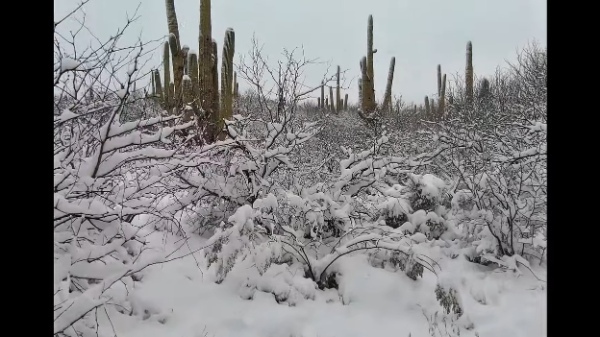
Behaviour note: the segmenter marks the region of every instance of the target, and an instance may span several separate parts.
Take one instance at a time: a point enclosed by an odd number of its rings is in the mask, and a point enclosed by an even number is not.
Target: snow
[[[237,210],[233,215],[229,217],[228,221],[234,224],[235,227],[243,227],[247,222],[251,222],[253,217],[255,213],[251,205],[245,205],[241,207],[237,209]]]
[[[121,99],[123,99],[126,95],[128,92],[128,90],[126,89],[120,89],[116,91],[117,96]]]
[[[64,109],[61,114],[58,118],[61,121],[59,122],[64,122],[78,117],[79,115],[75,113],[68,109]]]
[[[392,132],[367,130],[346,113],[317,120],[301,109],[275,117],[246,106],[226,122],[228,138],[206,146],[190,141],[194,135],[176,132],[197,125],[197,120],[183,124],[145,106],[139,111],[148,117],[131,121],[133,109],[121,110],[123,101],[131,97],[132,109],[140,101],[134,80],[100,106],[87,99],[55,113],[54,280],[54,334],[90,336],[300,336],[545,336],[547,230],[545,181],[546,123],[524,115],[491,128],[468,127],[460,120],[440,124],[432,143],[430,131],[414,132],[388,123]],[[64,58],[58,67],[63,71],[82,69],[77,61]],[[352,133],[336,137],[342,123],[349,124]],[[137,62],[129,62],[129,76],[136,70]]]
[[[74,70],[78,68],[81,64],[80,62],[70,58],[66,57],[64,57],[63,59],[62,57],[60,71],[63,72]]]
[[[305,337],[364,336],[429,336],[428,325],[425,314],[430,316],[441,309],[433,291],[437,283],[436,276],[430,273],[417,282],[400,273],[371,267],[364,255],[349,256],[337,262],[337,272],[341,274],[339,289],[319,290],[296,271],[277,266],[267,270],[268,278],[261,278],[251,300],[243,299],[239,288],[249,281],[243,277],[249,273],[236,269],[220,286],[207,279],[201,263],[199,268],[195,262],[204,258],[199,254],[164,264],[149,267],[142,282],[137,283],[134,289],[139,311],[147,311],[150,317],[144,320],[140,316],[119,315],[113,306],[107,308],[118,337],[152,337],[169,336],[198,337],[202,336],[239,337],[301,336]],[[466,314],[454,324],[461,326],[461,336],[473,336],[500,337],[512,336],[519,337],[546,336],[546,286],[527,274],[517,277],[509,273],[492,273],[485,267],[469,263],[463,259],[445,260],[441,267],[447,273],[441,279],[454,279],[450,284],[459,288],[460,300]],[[297,294],[310,297],[299,301],[293,306],[277,303],[272,292],[283,293],[290,291],[291,286]],[[100,326],[112,335],[110,324],[102,324],[107,318],[99,311]],[[149,237],[158,246],[165,240],[161,233]],[[181,255],[202,246],[201,240],[196,240]],[[463,326],[472,321],[474,329],[468,330]],[[177,238],[169,238],[171,246]]]

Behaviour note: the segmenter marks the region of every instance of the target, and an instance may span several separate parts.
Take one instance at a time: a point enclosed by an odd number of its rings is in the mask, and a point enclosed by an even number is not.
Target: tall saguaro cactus
[[[442,74],[441,65],[438,64],[437,69],[437,83],[438,107],[437,116],[439,119],[443,118],[445,109],[445,103],[446,81],[446,74]]]
[[[367,64],[366,57],[362,57],[360,65],[362,78],[359,83],[361,90],[360,97],[361,95],[361,108],[364,114],[368,114],[373,113],[375,109],[374,93],[372,89],[372,83],[368,74],[368,69]]]
[[[163,92],[160,75],[159,71],[156,68],[153,72],[153,80],[154,88],[153,93],[156,95],[154,96],[160,98],[158,99],[163,99]]]
[[[369,15],[367,31],[367,55],[361,59],[360,65],[361,71],[360,88],[359,97],[361,97],[361,109],[364,114],[368,115],[373,113],[376,108],[374,82],[373,58],[378,49],[373,49],[373,19],[372,15]]]
[[[210,69],[211,71],[211,75],[210,77],[212,81],[211,89],[212,95],[212,104],[211,109],[215,128],[219,124],[220,118],[219,110],[220,108],[219,92],[218,61],[218,49],[216,41],[212,39],[212,52],[211,63],[212,65]],[[220,131],[215,129],[215,132],[219,132]],[[216,137],[216,133],[214,134]]]
[[[204,111],[210,116],[214,116],[217,111],[213,111],[215,96],[213,73],[214,62],[212,33],[211,12],[211,0],[200,0],[200,21],[199,52],[199,70],[200,74],[199,78],[200,84],[200,93],[202,100],[201,105]]]
[[[170,109],[174,107],[178,110],[181,107],[183,91],[182,83],[184,70],[185,56],[181,47],[177,16],[175,10],[174,0],[165,0],[169,37],[169,45],[171,53],[171,57],[173,70],[173,76],[174,90],[172,93],[170,105],[167,107]],[[165,86],[171,83],[166,80],[166,72],[165,74]]]
[[[377,51],[373,49],[373,18],[370,14],[368,19],[367,40],[367,73],[371,82],[371,86],[370,90],[373,91],[374,96],[374,75],[373,54]]]
[[[440,96],[441,95],[442,79],[441,65],[439,63],[437,66],[437,88],[438,96]]]
[[[164,87],[160,88],[160,76],[155,73],[153,79],[155,90],[161,102],[168,110],[175,107],[177,113],[181,112],[185,104],[186,111],[191,111],[186,107],[190,106],[197,117],[199,127],[206,127],[205,140],[213,141],[222,128],[222,118],[230,118],[233,111],[233,100],[238,94],[238,84],[233,71],[234,33],[232,28],[227,29],[223,50],[222,79],[222,102],[219,98],[219,76],[217,43],[212,39],[211,0],[200,0],[200,18],[198,46],[198,54],[190,51],[188,47],[181,44],[175,8],[173,0],[165,0],[169,37],[164,47]]]
[[[359,105],[362,109],[363,103],[363,98],[364,90],[362,82],[362,78],[359,78],[357,82],[358,84],[358,95]],[[361,73],[362,71],[362,61],[361,63]]]
[[[375,101],[374,74],[373,59],[377,49],[373,48],[373,16],[369,14],[367,32],[367,55],[361,59],[360,64],[361,76],[359,80],[359,96],[361,117],[371,114],[377,109],[377,105]],[[391,61],[383,99],[383,103],[381,107],[382,112],[389,109],[390,113],[393,109],[392,104],[392,89],[395,66],[395,57],[392,57]]]
[[[163,65],[164,83],[164,87],[163,108],[168,111],[171,109],[172,99],[172,94],[170,91],[171,78],[170,75],[171,72],[170,67],[170,52],[169,43],[168,41],[164,43],[163,56]]]
[[[330,103],[330,110],[331,112],[335,112],[336,106],[335,99],[333,95],[333,87],[331,86],[329,86],[329,91]]]
[[[224,41],[222,58],[221,79],[221,95],[220,118],[218,125],[218,130],[222,129],[223,122],[223,118],[231,119],[233,112],[233,83],[234,79],[233,62],[235,39],[235,34],[232,28],[226,30]]]
[[[473,102],[473,81],[474,77],[473,73],[472,52],[472,44],[470,40],[467,44],[466,53],[466,60],[465,79],[465,83],[466,97],[468,102]]]
[[[198,96],[199,92],[199,85],[198,87],[199,79],[199,70],[198,57],[197,53],[191,52],[189,54],[188,52],[187,63],[187,72],[186,74],[191,77],[192,81],[194,84],[194,92],[195,96]]]
[[[320,90],[321,92],[321,108],[324,109],[325,107],[325,83],[326,82],[322,81]]]
[[[439,109],[438,113],[439,119],[444,118],[445,108],[445,103],[446,83],[446,74],[444,74],[441,81],[441,88],[440,88],[438,108]]]
[[[348,107],[348,94],[346,93],[344,97],[343,108],[344,111],[347,111]]]
[[[237,80],[237,74],[234,70],[233,85],[233,98],[236,99],[239,97],[239,84]]]
[[[337,68],[336,87],[336,100],[337,104],[336,108],[336,112],[341,112],[342,108],[340,86],[340,67],[338,64]]]
[[[392,110],[392,86],[394,74],[395,64],[395,57],[392,57],[389,68],[387,81],[385,94],[384,95],[384,99],[383,103],[382,110],[385,111],[389,109],[390,113]]]

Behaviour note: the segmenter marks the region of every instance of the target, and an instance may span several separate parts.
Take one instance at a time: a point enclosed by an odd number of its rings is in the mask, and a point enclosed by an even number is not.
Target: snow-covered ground
[[[257,291],[252,300],[241,299],[239,288],[242,280],[231,275],[243,275],[239,263],[221,285],[214,283],[207,274],[206,261],[200,252],[187,257],[145,269],[142,281],[135,284],[134,289],[137,305],[150,313],[150,317],[144,320],[144,314],[129,316],[116,313],[114,308],[107,309],[112,322],[100,322],[100,326],[111,336],[115,330],[118,337],[162,337],[166,336],[189,337],[211,336],[218,337],[257,337],[412,336],[456,336],[451,327],[460,327],[460,336],[503,337],[529,337],[546,336],[546,283],[538,280],[527,270],[521,276],[468,262],[460,258],[441,261],[441,267],[456,283],[465,315],[452,324],[447,317],[445,329],[443,309],[435,297],[436,276],[427,272],[415,282],[402,273],[372,267],[363,255],[348,256],[339,260],[337,269],[342,273],[339,290],[316,291],[316,299],[299,301],[295,306],[278,304],[272,294]],[[156,248],[168,251],[181,244],[175,242],[182,239],[168,234],[155,232],[148,237]],[[203,239],[193,236],[176,255],[182,255],[203,245]],[[545,271],[541,268],[533,270],[539,278],[545,279]]]

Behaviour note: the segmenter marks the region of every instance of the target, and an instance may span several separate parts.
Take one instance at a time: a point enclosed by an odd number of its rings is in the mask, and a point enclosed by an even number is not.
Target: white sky
[[[406,101],[421,102],[424,96],[433,94],[437,90],[436,67],[439,63],[450,79],[454,73],[464,74],[466,42],[472,40],[474,69],[477,76],[492,75],[496,67],[516,58],[516,51],[534,39],[542,46],[546,46],[547,5],[545,0],[212,0],[212,30],[221,54],[225,28],[233,27],[236,34],[236,61],[250,49],[253,33],[264,46],[263,52],[273,61],[280,55],[284,47],[290,49],[303,46],[307,57],[331,62],[331,72],[338,65],[347,70],[346,78],[350,88],[342,91],[349,94],[350,101],[356,101],[360,58],[366,54],[367,15],[372,14],[374,18],[374,48],[379,49],[374,58],[376,95],[378,100],[382,99],[390,58],[395,55],[396,61],[393,95],[401,94]],[[159,38],[167,35],[167,25],[164,0],[94,0],[86,5],[88,27],[100,37],[107,37],[125,23],[126,13],[132,13],[139,4],[141,19],[130,29],[128,37],[134,42],[140,34],[144,40]],[[198,50],[199,0],[175,0],[182,42],[194,50]],[[79,0],[55,0],[55,18],[60,18],[77,4]],[[324,64],[307,69],[307,84],[317,85],[326,68]],[[161,52],[157,51],[155,57],[157,67],[161,61]],[[244,91],[245,84],[240,82],[240,89]]]

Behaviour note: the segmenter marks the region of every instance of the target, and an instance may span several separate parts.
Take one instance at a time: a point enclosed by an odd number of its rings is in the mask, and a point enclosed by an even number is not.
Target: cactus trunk
[[[188,68],[188,73],[191,79],[192,83],[193,102],[194,106],[198,107],[199,105],[198,96],[199,98],[199,71],[198,58],[197,54],[193,53],[189,53],[188,56],[187,66]]]
[[[395,57],[392,57],[389,68],[387,81],[385,94],[384,95],[384,100],[382,108],[382,111],[385,111],[389,109],[390,112],[392,112],[392,93],[391,95],[394,74],[395,64]]]
[[[473,102],[473,81],[474,75],[473,75],[472,52],[472,44],[470,40],[467,44],[466,55],[466,65],[465,78],[466,84],[465,82],[466,97],[468,102]]]
[[[212,45],[211,68],[211,75],[210,77],[212,81],[211,90],[212,94],[211,107],[213,127],[212,132],[212,139],[214,140],[220,132],[222,130],[218,127],[221,125],[221,116],[219,111],[220,107],[219,91],[218,64],[218,50],[216,41],[213,40],[211,44]]]
[[[235,34],[233,29],[228,28],[225,34],[225,38],[223,48],[221,74],[221,96],[220,119],[217,127],[220,131],[223,127],[223,119],[231,119],[233,114],[233,83],[234,79],[233,62],[235,43]]]
[[[169,43],[165,41],[163,52],[163,70],[165,91],[164,95],[163,104],[164,109],[171,113],[171,97],[169,87],[171,82],[170,75],[171,70],[170,69],[170,52]]]
[[[213,74],[214,62],[213,57],[214,53],[212,35],[211,10],[211,0],[200,0],[200,23],[199,28],[200,32],[199,41],[199,81],[201,106],[206,116],[207,120],[211,124],[218,118],[217,113],[214,109],[216,97]],[[205,136],[210,143],[214,138],[214,125],[208,125],[207,126],[207,133]]]
[[[373,18],[370,14],[368,20],[367,43],[367,74],[369,78],[371,85],[368,89],[373,92],[374,96],[374,67],[373,63],[374,63],[373,59],[374,55],[373,44]]]
[[[367,52],[365,68],[366,72],[363,78],[363,85],[364,91],[363,95],[364,103],[364,113],[369,114],[374,112],[376,107],[375,99],[374,80],[374,68],[373,61],[374,53],[377,51],[373,49],[373,18],[370,14],[368,19],[367,40]]]
[[[437,90],[438,96],[441,96],[442,78],[441,67],[442,66],[438,64],[437,69]]]
[[[369,114],[373,113],[375,109],[374,94],[372,90],[371,91],[372,85],[371,78],[369,77],[366,57],[362,57],[360,65],[361,65],[362,78],[361,81],[362,90],[362,95],[361,108],[364,114]]]
[[[446,82],[446,74],[444,74],[442,79],[441,80],[441,85],[439,97],[439,102],[438,104],[439,106],[438,116],[441,120],[444,116],[445,108],[445,102]]]
[[[363,90],[362,80],[360,77],[358,80],[358,94],[359,106],[362,110],[363,104],[363,95],[364,91]]]
[[[153,73],[154,83],[156,92],[156,96],[161,100],[163,99],[163,92],[162,85],[161,81],[160,74],[159,70],[155,69]]]
[[[336,87],[336,99],[337,105],[336,109],[338,113],[342,110],[341,101],[340,82],[340,67],[338,64],[337,68]]]
[[[182,84],[184,69],[185,58],[180,47],[180,38],[178,26],[178,22],[175,9],[174,0],[165,0],[166,11],[169,37],[169,43],[171,51],[171,55],[173,71],[174,91],[174,96],[170,97],[172,106],[171,108],[175,107],[178,111],[181,107],[182,95],[183,95]]]
[[[336,104],[335,103],[335,99],[333,95],[333,87],[331,86],[329,86],[329,95],[331,104],[330,105],[330,110],[331,112],[335,112],[335,108]]]
[[[348,107],[348,94],[345,94],[344,98],[343,109],[345,111],[347,111]]]
[[[325,88],[325,83],[326,82],[322,81],[321,86],[321,108],[323,109],[325,108],[324,104],[325,100],[325,91],[324,86]]]
[[[234,71],[233,76],[233,98],[236,99],[239,97],[239,90],[237,78],[237,72]]]

